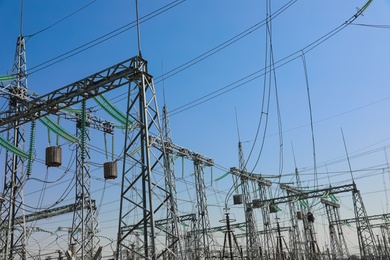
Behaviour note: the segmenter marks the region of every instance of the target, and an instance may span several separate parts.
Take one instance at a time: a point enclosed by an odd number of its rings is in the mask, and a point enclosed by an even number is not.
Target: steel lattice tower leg
[[[272,255],[275,245],[274,238],[272,234],[272,229],[271,225],[270,212],[269,207],[261,207],[261,212],[262,216],[264,233],[263,242],[263,259],[270,259]],[[270,195],[269,189],[270,188],[263,185],[259,184],[258,183],[259,195],[259,199],[262,200],[266,200],[267,198],[267,191]]]
[[[296,208],[295,203],[291,202],[288,203],[289,207],[291,224],[290,239],[289,238],[291,254],[290,252],[290,254],[292,259],[299,259],[304,260],[305,256],[304,252],[302,248],[302,238],[301,233],[299,228],[298,217],[298,211]]]
[[[26,228],[24,216],[24,207],[23,186],[25,182],[25,176],[23,171],[24,159],[17,154],[6,151],[4,191],[0,203],[0,259],[13,259],[18,255],[20,259],[27,259],[26,245],[27,241],[26,234]],[[13,73],[17,78],[11,82],[9,90],[9,116],[17,114],[19,110],[20,101],[25,99],[25,94],[27,90],[27,79],[26,64],[25,43],[24,38],[20,35],[17,40],[17,47],[13,69]],[[7,132],[7,141],[11,143],[16,147],[23,149],[25,141],[25,132],[23,127],[15,127],[19,122],[12,122],[10,128],[11,130]],[[16,217],[22,217],[22,222],[15,221]]]
[[[75,205],[80,206],[81,210],[75,210],[73,217],[72,232],[70,238],[70,245],[75,244],[77,247],[77,259],[86,259],[88,260],[93,259],[94,255],[97,250],[97,239],[95,235],[97,227],[96,212],[96,208],[95,201],[91,199],[90,186],[90,169],[89,165],[90,157],[88,145],[90,141],[89,132],[87,128],[87,124],[86,101],[83,99],[82,104],[81,114],[77,124],[76,135],[80,141],[77,145],[76,150],[76,196]]]
[[[118,228],[117,251],[117,259],[123,259],[122,252],[129,251],[143,259],[156,259],[159,253],[156,251],[162,252],[166,250],[165,241],[158,240],[154,220],[154,215],[158,212],[165,212],[168,199],[171,197],[171,193],[159,184],[165,184],[165,170],[166,154],[164,144],[158,149],[153,146],[150,141],[150,133],[154,134],[161,140],[163,140],[162,129],[161,130],[156,96],[152,76],[147,73],[147,62],[138,56],[132,59],[132,64],[130,65],[135,72],[129,85],[127,109],[126,108],[127,124],[124,145],[124,149],[120,206],[120,212]],[[136,248],[132,248],[130,244],[140,229],[144,236],[139,236],[140,245]]]
[[[376,259],[378,256],[377,249],[373,232],[371,227],[361,195],[359,191],[356,189],[352,192],[354,207],[356,222],[357,233],[358,237],[360,252],[362,259]]]
[[[163,109],[163,117],[162,124],[164,139],[167,145],[167,153],[165,165],[165,171],[166,169],[165,178],[165,186],[170,195],[167,201],[167,216],[168,224],[165,231],[166,233],[166,241],[165,245],[167,249],[164,253],[164,259],[174,260],[183,258],[183,251],[182,242],[179,237],[180,233],[179,231],[178,210],[176,193],[176,177],[174,171],[174,159],[173,154],[169,151],[169,146],[172,142],[170,132],[168,113],[167,107],[164,104]]]
[[[247,254],[249,259],[258,259],[260,256],[259,247],[260,249],[260,244],[257,229],[256,221],[254,215],[252,204],[251,193],[249,186],[248,179],[241,175],[241,186],[243,197],[244,208],[246,225],[246,234],[247,232],[246,241],[246,248]],[[238,145],[239,157],[239,166],[240,172],[246,172],[246,164],[243,151],[241,142],[239,141]]]
[[[332,255],[332,259],[341,259],[348,258],[349,254],[345,238],[343,234],[342,228],[340,224],[339,208],[339,204],[322,199],[321,201],[325,206],[326,211],[328,219],[330,236],[331,251]]]
[[[211,227],[209,219],[207,204],[206,189],[204,179],[204,172],[203,170],[205,166],[202,162],[194,161],[194,169],[195,181],[197,200],[198,213],[197,224],[197,228],[195,236],[195,244],[197,259],[203,259],[207,258],[211,256],[211,250],[213,239],[211,235],[208,231]]]

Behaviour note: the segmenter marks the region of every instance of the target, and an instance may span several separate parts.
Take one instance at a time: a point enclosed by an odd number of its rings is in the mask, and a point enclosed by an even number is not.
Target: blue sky
[[[172,138],[175,143],[213,158],[217,165],[210,174],[206,171],[211,212],[213,225],[219,224],[226,192],[232,184],[231,177],[211,184],[211,180],[223,175],[231,166],[238,166],[238,143],[237,122],[245,156],[249,155],[247,169],[267,175],[284,175],[281,179],[275,179],[274,196],[281,195],[276,183],[293,181],[292,174],[296,166],[302,174],[303,184],[311,189],[316,182],[320,187],[352,183],[341,131],[342,128],[356,184],[364,196],[369,215],[388,212],[387,189],[389,185],[387,151],[390,144],[388,113],[390,106],[389,75],[390,55],[389,13],[390,0],[375,0],[354,22],[308,52],[306,46],[342,25],[355,14],[367,1],[307,1],[272,1],[271,11],[275,12],[288,3],[293,4],[272,20],[272,45],[274,61],[279,61],[296,52],[295,59],[276,69],[275,74],[278,98],[273,80],[271,84],[267,128],[263,142],[265,115],[263,105],[264,76],[260,75],[265,63],[266,45],[265,26],[261,26],[242,38],[176,74],[171,71],[212,50],[265,19],[265,1],[178,0],[172,8],[140,24],[142,57],[149,61],[149,73],[154,76],[159,105],[166,103],[172,115],[170,119]],[[92,46],[98,38],[135,21],[135,1],[40,1],[25,1],[22,32],[26,39],[29,91],[43,94],[66,85],[136,55],[137,51],[137,38],[135,26],[75,55],[72,50]],[[0,32],[2,36],[0,43],[0,75],[9,74],[12,68],[16,39],[20,32],[20,1],[1,0]],[[99,167],[95,167],[92,188],[96,200],[104,198],[100,215],[102,231],[114,240],[116,235],[115,215],[109,204],[119,198],[119,178],[103,189]],[[139,2],[139,16],[143,17],[171,3],[171,1]],[[40,184],[26,186],[26,203],[36,200]],[[44,134],[38,135],[37,158],[42,160],[48,137]],[[353,213],[349,193],[341,198],[344,206],[342,216],[351,217]],[[45,166],[36,159],[34,167],[36,178],[44,178]],[[49,205],[56,195],[55,187],[47,189],[43,205]],[[121,107],[118,96],[124,94],[123,89],[107,95]],[[42,224],[48,231],[65,222],[69,216],[59,223]],[[312,121],[317,169],[314,171],[313,144],[311,125]],[[193,210],[193,204],[183,202],[183,213]],[[96,152],[92,160],[100,163],[105,157]],[[242,208],[233,208],[237,219],[242,219]],[[74,133],[74,126],[68,122],[63,122],[64,127]],[[177,189],[184,194],[188,194],[183,181]],[[261,115],[263,119],[256,143],[255,137]],[[102,140],[102,134],[93,132],[92,140]],[[95,145],[104,150],[103,142],[93,141]],[[308,90],[309,88],[312,116],[310,120]],[[306,75],[302,56],[303,52],[306,63]],[[67,199],[69,204],[75,198],[70,195]],[[203,98],[200,104],[190,102]],[[265,144],[260,155],[260,143]],[[185,173],[187,180],[191,178],[190,173]],[[284,154],[281,162],[280,146]],[[114,146],[120,151],[121,147],[119,143]],[[315,171],[319,180],[314,181]],[[280,114],[278,119],[277,100]],[[88,106],[96,107],[91,101]],[[37,126],[44,133],[45,128]],[[324,214],[319,208],[318,215]],[[84,6],[85,8],[69,16]],[[187,104],[198,104],[192,107]]]

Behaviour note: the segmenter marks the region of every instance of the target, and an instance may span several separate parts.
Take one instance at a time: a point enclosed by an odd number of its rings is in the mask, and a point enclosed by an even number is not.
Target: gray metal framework
[[[264,233],[262,241],[262,251],[261,258],[264,259],[268,259],[272,258],[272,255],[274,255],[275,245],[275,240],[271,230],[272,230],[271,220],[270,216],[271,210],[270,212],[270,207],[261,207],[260,210],[262,215],[263,227],[265,233]],[[264,185],[264,183],[260,183],[260,182],[256,185],[258,185],[258,189],[259,197],[260,200],[264,200],[268,197],[269,197],[271,193],[270,190],[270,185]]]
[[[47,218],[49,218],[69,213],[72,213],[81,209],[81,205],[77,204],[70,204],[68,205],[62,206],[55,208],[42,211],[24,215],[25,221],[26,223],[35,221]],[[16,217],[16,221],[22,221],[22,217],[18,217],[17,219]],[[91,203],[95,204],[95,200]]]
[[[307,216],[312,213],[307,209],[301,205],[300,206],[300,211],[302,215],[303,229],[304,239],[305,243],[304,244],[306,253],[309,257],[309,259],[319,259],[320,257],[320,251],[317,242],[314,224],[313,221],[309,221]],[[302,190],[296,188],[285,184],[281,184],[280,187],[285,190],[289,196],[294,196],[302,194]],[[289,202],[289,206],[293,203]],[[299,176],[297,172],[296,171],[296,175]]]
[[[271,230],[272,230],[269,209],[265,207],[261,208],[262,217],[264,230],[263,230],[262,234],[264,238],[262,244],[259,238],[258,234],[256,221],[253,213],[253,209],[258,207],[257,204],[253,204],[250,196],[249,181],[258,187],[260,200],[265,200],[267,197],[267,190],[272,184],[270,181],[262,177],[261,174],[250,173],[245,170],[245,164],[241,144],[239,141],[239,148],[240,170],[234,167],[230,168],[230,173],[240,178],[241,180],[241,185],[244,198],[244,204],[245,216],[247,225],[246,228],[248,236],[247,239],[247,257],[251,259],[268,259],[272,253],[268,250],[274,248],[274,241]]]
[[[90,178],[90,165],[89,167],[90,157],[89,144],[90,142],[89,131],[87,127],[87,123],[86,100],[82,100],[80,117],[76,127],[76,135],[80,141],[76,145],[76,169],[75,173],[76,183],[76,190],[75,205],[79,205],[81,206],[80,210],[74,211],[72,225],[73,232],[71,232],[70,237],[69,245],[75,245],[77,248],[76,253],[78,259],[83,259],[90,260],[94,258],[94,256],[98,249],[98,238],[96,237],[97,227],[96,205],[95,204],[91,197],[90,188],[91,183]],[[77,232],[80,228],[81,232]]]
[[[356,225],[358,236],[360,254],[363,259],[377,259],[379,256],[377,251],[377,247],[375,239],[365,207],[359,190],[354,189],[352,193],[353,199],[355,216],[356,220]]]
[[[336,194],[346,192],[352,192],[352,197],[354,205],[354,209],[356,222],[357,232],[361,257],[364,259],[369,259],[374,258],[378,256],[375,238],[373,234],[372,230],[364,205],[363,200],[360,194],[359,190],[357,190],[355,183],[335,187],[331,187],[323,189],[308,191],[301,190],[287,185],[283,185],[283,188],[291,192],[291,195],[281,197],[272,199],[264,200],[253,200],[253,203],[257,203],[260,207],[274,203],[273,204],[287,203],[292,201],[296,201],[304,199],[315,198],[323,198],[330,194]]]
[[[288,188],[288,187],[292,188],[291,191],[293,190],[298,191],[294,193],[294,194],[286,196],[281,196],[281,197],[263,200],[256,199],[252,201],[254,203],[260,207],[262,207],[271,204],[279,204],[286,203],[292,201],[304,199],[323,197],[325,197],[330,194],[336,194],[346,192],[351,192],[355,190],[357,185],[353,184],[348,184],[346,185],[326,188],[324,189],[320,189],[308,191],[297,189],[293,187],[287,185],[283,185],[283,187]]]
[[[254,215],[252,203],[251,194],[248,181],[250,180],[256,182],[254,183],[260,182],[269,184],[259,176],[251,173],[247,173],[245,165],[246,165],[241,142],[239,141],[238,145],[239,157],[239,169],[232,167],[230,169],[231,174],[240,178],[240,185],[242,192],[244,208],[244,213],[246,225],[246,231],[247,235],[246,240],[246,251],[248,259],[258,259],[260,256],[260,243],[258,234],[257,229],[257,222]]]
[[[298,211],[300,215],[303,211],[298,210],[297,204],[291,201],[289,203],[288,201],[289,210],[291,225],[291,229],[289,232],[290,237],[289,241],[290,255],[292,259],[305,259],[306,255],[306,250],[303,249],[302,244],[302,236],[299,228],[298,215]]]
[[[126,129],[125,134],[121,191],[119,217],[117,247],[117,259],[123,259],[128,252],[134,257],[144,259],[157,259],[158,255],[168,249],[165,244],[165,239],[160,239],[155,226],[154,214],[162,212],[167,213],[167,202],[172,195],[164,186],[166,169],[167,155],[163,141],[160,150],[156,148],[151,144],[149,137],[151,132],[162,140],[164,139],[161,124],[152,76],[147,73],[147,62],[140,57],[133,59],[131,71],[135,72],[128,83],[126,118]],[[133,246],[135,240],[139,245]]]
[[[193,161],[194,165],[194,173],[196,189],[198,212],[194,222],[195,226],[192,230],[196,230],[193,232],[188,232],[186,241],[188,245],[190,242],[196,249],[185,255],[189,259],[199,259],[199,257],[203,257],[211,253],[210,246],[212,239],[211,233],[209,231],[210,225],[208,217],[206,193],[204,181],[204,174],[203,169],[206,167],[210,167],[214,165],[214,160],[203,155],[173,143],[170,139],[164,139],[164,141],[160,138],[156,136],[149,136],[150,142],[152,146],[162,151],[163,147],[167,154],[182,157]],[[188,246],[185,251],[189,251]]]
[[[43,116],[51,114],[55,114],[60,110],[78,104],[84,99],[89,99],[99,95],[118,88],[128,84],[138,77],[141,72],[138,67],[145,61],[141,58],[136,56],[85,78],[41,96],[31,95],[20,97],[19,104],[19,110],[17,114],[14,113],[9,109],[0,113],[0,133],[32,121]]]
[[[321,199],[321,203],[325,204],[325,208],[327,215],[329,226],[330,240],[332,259],[347,259],[349,256],[349,251],[347,245],[341,225],[339,224],[340,218],[339,210],[340,206],[339,204],[325,199]]]
[[[179,259],[183,259],[183,248],[182,243],[179,236],[180,235],[178,209],[177,202],[176,179],[174,168],[174,154],[166,149],[168,155],[164,157],[166,159],[165,164],[165,187],[167,191],[169,191],[170,196],[167,201],[167,217],[168,221],[164,229],[160,229],[166,233],[166,240],[165,242],[166,250],[162,252],[164,259],[172,260]],[[164,105],[163,108],[162,129],[163,133],[163,137],[165,141],[172,143],[168,113],[166,105]],[[161,226],[156,223],[156,228]]]
[[[204,180],[204,173],[203,171],[204,167],[210,167],[214,165],[214,160],[203,155],[173,143],[170,138],[163,139],[164,141],[159,137],[150,135],[149,137],[151,145],[162,152],[162,148],[164,148],[168,156],[172,155],[182,157],[193,161],[194,165],[194,170],[197,198],[198,208],[206,209],[202,214],[200,210],[198,210],[198,216],[194,218],[195,222],[194,232],[189,232],[186,240],[187,242],[191,240],[192,245],[195,245],[195,251],[193,251],[185,256],[190,259],[198,257],[205,254],[209,254],[209,248],[212,238],[207,228],[210,224],[208,219],[206,194]],[[175,223],[171,221],[171,225],[175,225]],[[202,246],[205,242],[207,247]],[[185,251],[183,247],[181,252]],[[197,249],[202,248],[202,251]],[[202,196],[199,199],[198,196]],[[179,244],[177,245],[181,246],[183,245]],[[171,217],[170,219],[175,219]]]
[[[17,113],[10,108],[6,111],[0,112],[0,132],[2,132],[14,129],[18,129],[25,124],[43,116],[50,114],[56,114],[62,109],[69,107],[81,102],[84,98],[86,100],[93,97],[134,82],[136,79],[145,78],[142,70],[146,65],[146,61],[137,56],[115,65],[76,82],[41,96],[33,95],[22,95],[19,91],[24,93],[27,91],[14,90],[9,99],[13,100],[17,99],[18,103],[18,109]],[[7,216],[1,218],[2,223],[13,223],[8,221]],[[2,204],[2,208],[9,208],[6,204],[9,200],[4,200]],[[10,182],[6,181],[7,185],[14,188],[22,186],[14,185],[9,185]],[[9,236],[0,236],[7,239],[7,243],[1,245],[9,244]],[[22,238],[13,242],[21,243]],[[16,194],[17,190],[15,188],[12,194]],[[21,182],[17,177],[14,181]],[[8,86],[3,89],[10,89]],[[19,207],[15,209],[19,212]],[[15,237],[15,232],[11,234]]]
[[[202,259],[206,258],[211,257],[212,251],[213,239],[212,234],[207,230],[211,227],[209,219],[207,201],[206,188],[204,180],[204,169],[206,165],[202,161],[194,161],[194,172],[196,192],[197,202],[197,207],[198,213],[196,227],[196,231],[194,239],[195,245],[196,255],[196,259]],[[199,231],[202,230],[202,232]]]
[[[5,178],[3,192],[3,200],[0,201],[0,259],[14,259],[17,255],[21,259],[27,259],[27,254],[25,249],[26,241],[26,228],[24,216],[24,207],[23,186],[25,182],[24,159],[16,154],[6,151],[5,167]],[[13,69],[13,73],[16,77],[6,89],[8,96],[9,103],[8,110],[2,113],[4,117],[9,118],[17,117],[13,120],[4,122],[4,131],[7,130],[7,141],[11,143],[16,147],[23,149],[25,141],[25,133],[24,129],[20,124],[20,120],[17,118],[23,107],[21,103],[27,91],[27,78],[26,65],[25,44],[24,37],[20,35],[17,40],[17,45]]]

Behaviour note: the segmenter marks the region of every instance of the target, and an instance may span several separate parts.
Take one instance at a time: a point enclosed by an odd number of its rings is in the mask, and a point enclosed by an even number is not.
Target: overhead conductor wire
[[[309,110],[310,124],[311,131],[312,145],[313,160],[314,180],[314,189],[317,189],[318,187],[317,165],[316,160],[316,155],[315,138],[314,131],[313,116],[311,100],[310,94],[310,90],[308,76],[307,66],[304,52],[303,52],[301,57],[302,57],[303,66],[304,70],[306,86],[308,101]]]
[[[270,68],[271,64],[246,76],[232,83],[218,89],[210,93],[196,99],[172,110],[171,112],[171,116],[175,115],[197,106],[220,96],[227,93],[252,81],[260,77],[265,75]],[[363,7],[356,12],[353,16],[343,23],[334,29],[307,45],[301,49],[277,61],[272,64],[275,70],[301,57],[301,52],[307,53],[314,49],[318,46],[326,41],[344,29],[349,25],[353,23],[367,8],[371,4],[372,0],[369,0]]]

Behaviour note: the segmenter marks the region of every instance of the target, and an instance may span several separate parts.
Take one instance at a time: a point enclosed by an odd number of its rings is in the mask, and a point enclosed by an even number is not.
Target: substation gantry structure
[[[270,251],[273,247],[273,239],[271,229],[272,230],[269,209],[265,207],[261,208],[263,224],[263,243],[261,243],[260,237],[258,232],[257,221],[255,218],[253,210],[258,206],[252,202],[251,196],[252,190],[250,190],[250,183],[254,184],[259,191],[259,196],[260,200],[265,200],[267,196],[267,190],[272,184],[268,179],[263,178],[261,174],[255,174],[231,166],[230,171],[231,174],[240,178],[240,181],[242,192],[246,223],[246,232],[247,236],[246,240],[246,253],[248,259],[271,259],[267,258],[272,254]],[[244,163],[240,165],[243,167]]]
[[[251,174],[246,171],[246,163],[243,152],[242,145],[241,141],[238,142],[239,162],[239,169],[234,167],[230,168],[230,174],[231,174],[240,180],[240,187],[241,187],[244,209],[245,222],[247,223],[246,227],[246,232],[248,235],[246,238],[246,252],[248,259],[258,259],[260,256],[260,244],[259,237],[257,231],[257,221],[254,214],[252,204],[251,191],[249,183],[249,179],[251,180],[255,179],[257,181],[258,179],[254,177],[254,174]],[[238,199],[241,196],[237,195]]]
[[[326,212],[329,225],[330,244],[331,250],[331,259],[348,259],[350,255],[344,234],[340,222],[340,204],[323,198],[321,198],[321,202],[325,207]]]
[[[180,157],[188,159],[192,161],[194,166],[194,173],[197,202],[197,213],[195,227],[193,232],[188,232],[186,239],[190,241],[186,243],[192,245],[193,249],[185,248],[178,241],[178,245],[182,247],[182,252],[186,252],[185,257],[188,259],[201,259],[209,257],[213,254],[213,238],[210,232],[207,231],[211,228],[208,212],[206,187],[204,179],[204,168],[214,166],[214,160],[201,154],[175,144],[169,139],[163,139],[164,141],[156,136],[150,136],[150,144],[157,149],[162,149],[163,146],[167,155],[172,155],[175,157]],[[173,222],[171,223],[177,226],[177,223]],[[168,218],[173,220],[176,218]]]
[[[4,122],[3,117],[19,117],[19,113],[24,110],[27,103],[40,98],[38,94],[29,92],[27,86],[27,77],[25,44],[23,36],[18,37],[13,73],[14,79],[9,86],[2,86],[2,90],[9,101],[9,106],[7,111],[1,113],[1,132],[7,131],[7,140],[15,147],[23,150],[25,139],[24,133],[25,123],[30,121],[35,127],[35,120],[39,119],[44,124],[50,121],[46,116],[52,114],[73,121],[77,123],[76,140],[76,153],[81,156],[76,156],[76,200],[74,204],[59,207],[27,215],[23,212],[23,187],[27,178],[31,174],[32,154],[35,131],[33,126],[30,135],[30,148],[27,160],[27,170],[23,167],[24,161],[16,152],[12,154],[7,151],[5,182],[3,195],[5,199],[1,203],[1,228],[2,238],[0,246],[0,256],[5,259],[12,259],[17,255],[22,259],[26,259],[27,253],[25,249],[26,243],[26,223],[31,221],[73,212],[73,229],[82,231],[72,233],[70,244],[75,243],[78,248],[77,252],[81,259],[95,259],[99,254],[101,249],[95,236],[97,226],[95,201],[90,198],[90,179],[88,162],[89,154],[86,143],[89,139],[88,128],[92,128],[113,134],[114,124],[86,112],[85,99],[81,100],[82,106],[80,114],[61,110],[62,103],[56,103],[56,109],[40,104],[42,111],[24,115],[29,118],[18,118],[14,121]],[[51,97],[45,98],[48,102]]]
[[[357,218],[343,219],[333,219],[330,224],[337,226],[340,225],[349,225],[353,224],[358,225],[358,222],[363,223],[361,222],[366,222],[369,226],[363,228],[380,228],[382,237],[381,239],[377,239],[375,248],[377,248],[376,252],[379,257],[378,259],[388,259],[390,256],[390,249],[388,245],[390,238],[389,225],[390,213],[385,214],[371,215],[366,217],[362,216],[358,220]],[[373,247],[372,243],[371,245],[366,245],[366,250],[363,252],[371,252],[371,253],[365,257],[368,259],[375,257],[372,252],[372,248]],[[363,234],[363,236],[367,236],[370,232],[366,230]],[[377,223],[373,224],[372,221],[380,221],[383,223]]]
[[[149,259],[156,259],[158,249],[166,250],[164,245],[157,245],[155,235],[154,214],[161,210],[171,195],[165,188],[160,186],[160,180],[152,179],[159,175],[163,178],[164,174],[152,174],[152,172],[161,172],[164,167],[166,159],[166,154],[164,146],[155,150],[149,141],[149,131],[163,138],[159,120],[158,110],[152,77],[147,72],[147,61],[140,56],[136,56],[61,88],[40,96],[34,96],[24,95],[25,89],[17,85],[12,91],[17,93],[10,97],[17,97],[8,110],[0,112],[0,132],[11,131],[17,131],[13,136],[20,138],[19,129],[27,123],[32,122],[39,118],[49,115],[104,93],[128,85],[126,116],[127,123],[124,146],[120,215],[118,228],[117,257],[121,260],[121,251],[126,248],[131,250],[128,243],[128,239],[136,234],[139,228],[143,227],[143,236],[138,236],[142,252],[136,251],[140,258]],[[25,232],[16,233],[15,230],[21,230],[16,226],[22,224],[14,221],[18,216],[22,215],[21,208],[23,204],[22,187],[23,180],[18,168],[19,163],[12,163],[14,168],[6,171],[8,176],[11,180],[5,183],[6,188],[2,198],[12,198],[2,200],[2,212],[7,212],[1,216],[2,227],[8,223],[8,228],[0,230],[8,235],[2,237],[2,249],[1,253],[9,259],[16,254],[21,254],[21,258],[25,259],[25,252],[19,249],[25,247]],[[123,232],[126,228],[135,223],[129,223],[129,219],[135,222],[137,227]],[[24,75],[17,73],[18,78]],[[157,205],[155,199],[160,199]],[[24,48],[24,44],[17,45]],[[22,139],[15,143],[22,143]],[[24,163],[20,159],[20,164]]]
[[[27,254],[25,247],[27,240],[26,233],[27,235],[26,227],[24,219],[18,219],[15,217],[24,215],[24,206],[23,187],[27,174],[24,170],[25,160],[29,157],[24,157],[17,153],[13,153],[7,150],[5,157],[4,182],[3,192],[0,199],[0,259],[14,259],[17,255],[21,259],[27,259]],[[22,100],[26,98],[27,86],[26,57],[25,52],[25,43],[23,35],[17,38],[17,47],[12,72],[14,78],[3,94],[8,101],[8,109],[2,113],[1,118],[9,118],[19,114],[22,109]],[[6,136],[6,141],[18,149],[24,150],[25,140],[25,128],[20,125],[17,119],[6,123],[0,122],[4,127],[3,131],[7,131]]]
[[[317,243],[315,230],[314,223],[314,217],[312,212],[301,204],[299,206],[299,211],[297,211],[292,201],[289,202],[290,210],[290,217],[293,221],[294,233],[298,235],[298,237],[293,239],[293,243],[294,253],[302,252],[300,247],[301,241],[296,239],[302,236],[299,234],[299,230],[297,220],[298,219],[302,220],[303,226],[304,251],[306,256],[310,259],[320,259],[320,251]],[[281,189],[285,190],[288,196],[293,196],[302,192],[301,189],[284,184],[280,184]],[[306,199],[304,204],[308,204]]]
[[[360,255],[361,259],[378,259],[377,247],[375,239],[363,201],[360,192],[357,188],[355,183],[351,184],[308,191],[295,188],[288,185],[284,184],[285,189],[289,188],[293,193],[290,195],[280,197],[266,200],[254,200],[253,203],[258,203],[259,206],[273,205],[315,198],[323,198],[331,194],[337,194],[347,192],[352,192],[352,197],[354,206],[355,220],[356,218],[357,235],[359,243]],[[311,259],[317,259],[322,256],[320,254],[316,254],[315,258],[308,258]],[[308,219],[314,216],[302,216]]]

